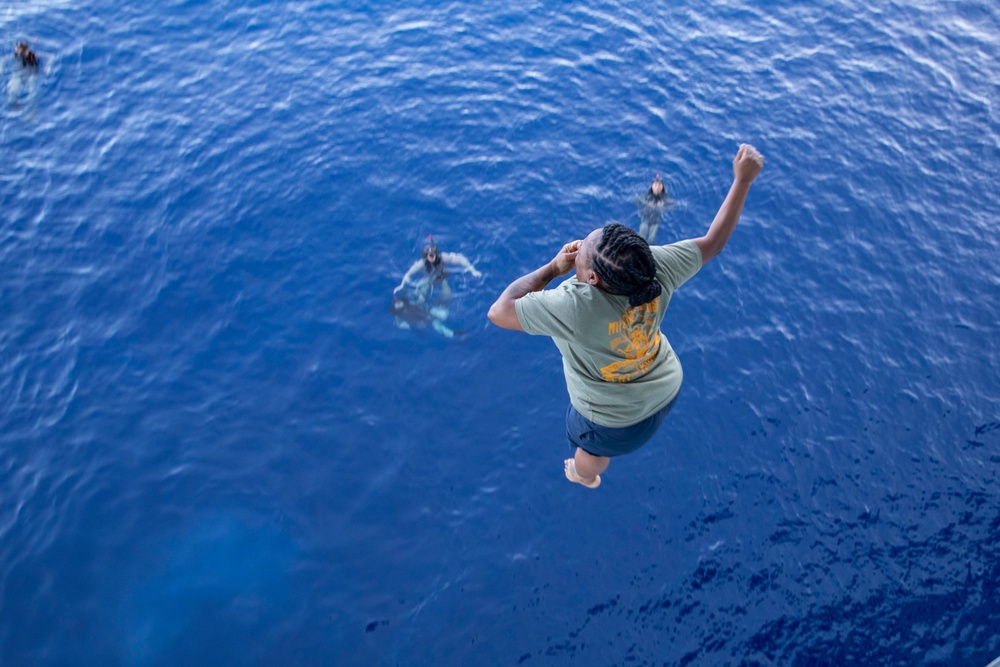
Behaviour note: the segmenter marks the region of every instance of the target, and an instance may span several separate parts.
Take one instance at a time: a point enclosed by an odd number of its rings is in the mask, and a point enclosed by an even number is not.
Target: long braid
[[[593,270],[607,286],[607,291],[614,294],[628,296],[630,306],[635,307],[650,302],[659,296],[662,290],[660,283],[655,279],[656,265],[648,244],[644,238],[631,229],[616,222],[605,226],[593,257]]]

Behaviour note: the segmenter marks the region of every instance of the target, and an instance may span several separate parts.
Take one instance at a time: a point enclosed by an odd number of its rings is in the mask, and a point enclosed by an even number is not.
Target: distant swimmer
[[[449,298],[451,291],[447,281],[449,274],[448,267],[464,269],[477,278],[483,276],[466,257],[459,253],[441,252],[434,242],[433,237],[429,237],[429,242],[422,250],[420,259],[413,264],[403,277],[401,282],[394,290],[394,295],[407,287],[411,288],[418,301],[429,304],[445,304]]]
[[[421,328],[429,323],[439,334],[451,338],[456,332],[445,324],[448,314],[447,305],[452,291],[448,283],[449,269],[463,269],[477,278],[483,276],[466,257],[460,253],[442,252],[434,242],[433,237],[429,237],[429,242],[422,250],[420,259],[413,264],[403,277],[401,282],[393,291],[393,305],[391,310],[396,316],[396,324],[401,328]]]
[[[14,55],[16,59],[22,67],[27,68],[37,69],[39,62],[37,56],[29,47],[28,43],[24,41],[18,41],[15,46],[15,51]]]
[[[9,103],[16,108],[32,101],[37,89],[37,73],[39,69],[40,60],[25,41],[19,41],[15,44],[14,59],[17,65],[8,78],[7,87],[7,98]]]
[[[644,198],[637,201],[641,208],[640,213],[641,223],[639,233],[648,243],[653,244],[664,212],[673,208],[674,202],[666,191],[659,174],[656,174]]]
[[[446,338],[453,338],[457,332],[445,324],[448,310],[440,306],[430,307],[423,303],[410,301],[410,296],[404,293],[395,293],[393,297],[393,301],[389,311],[394,315],[397,328],[413,330],[421,334],[429,327]]]
[[[739,221],[751,185],[763,167],[764,157],[753,147],[744,143],[733,160],[734,181],[705,236],[653,248],[637,232],[621,224],[610,224],[593,231],[584,239],[568,242],[549,263],[509,284],[487,313],[497,327],[551,337],[563,356],[563,368],[570,400],[566,419],[567,436],[575,456],[564,461],[565,478],[589,488],[597,488],[612,457],[634,452],[652,437],[675,402],[682,384],[682,367],[660,327],[672,294],[723,249]],[[574,270],[576,274],[553,289],[544,289],[551,281]]]

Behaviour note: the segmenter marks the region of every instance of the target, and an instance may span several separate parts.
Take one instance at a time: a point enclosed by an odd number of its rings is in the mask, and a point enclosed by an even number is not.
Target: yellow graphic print
[[[610,345],[612,353],[624,358],[600,368],[602,377],[605,381],[623,383],[632,381],[644,375],[649,369],[658,354],[660,345],[660,333],[656,323],[659,298],[637,307],[630,307],[619,320],[608,324],[608,334],[611,338]]]

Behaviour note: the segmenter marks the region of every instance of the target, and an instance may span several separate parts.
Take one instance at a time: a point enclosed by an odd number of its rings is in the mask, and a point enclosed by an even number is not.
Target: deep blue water
[[[0,13],[1,48],[29,38],[43,62],[33,85],[4,56],[0,188],[0,665],[984,665],[1000,654],[1000,324],[1000,187],[1000,8],[995,2],[625,3],[494,2],[462,3],[66,2],[8,3]],[[634,200],[658,171],[678,204],[658,232],[661,242],[703,234],[729,186],[732,154],[743,140],[757,145],[768,159],[727,251],[676,294],[664,326],[686,370],[682,399],[655,440],[614,464],[595,493],[563,479],[565,387],[553,344],[489,326],[484,311],[508,282],[548,260],[564,243],[612,220],[639,225]],[[394,328],[389,294],[428,236],[475,261],[485,277],[455,279],[450,323],[466,331],[461,341]]]

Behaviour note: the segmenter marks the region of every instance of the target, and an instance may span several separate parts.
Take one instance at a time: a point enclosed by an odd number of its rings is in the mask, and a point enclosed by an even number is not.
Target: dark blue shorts
[[[672,409],[677,400],[676,395],[673,400],[653,415],[634,425],[621,428],[616,428],[599,425],[585,418],[570,404],[566,415],[567,437],[571,446],[578,447],[595,456],[610,457],[618,456],[632,452],[640,448],[655,434],[665,417]]]

